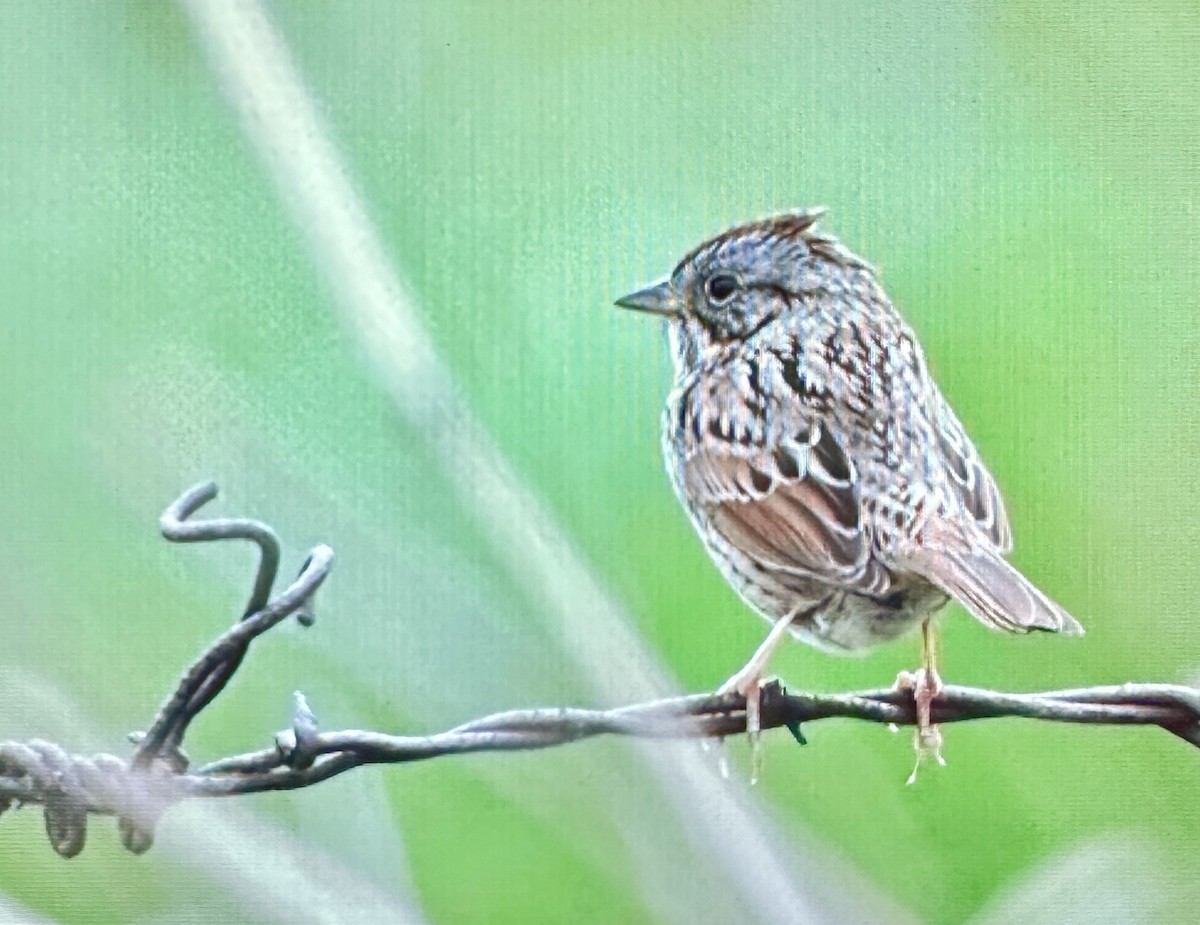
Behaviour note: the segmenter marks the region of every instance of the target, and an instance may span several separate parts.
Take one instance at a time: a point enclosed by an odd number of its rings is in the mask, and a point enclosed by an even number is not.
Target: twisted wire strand
[[[267,606],[278,571],[281,554],[281,544],[275,531],[264,523],[246,518],[191,520],[193,514],[218,495],[216,482],[209,481],[193,486],[165,510],[159,521],[161,534],[169,541],[179,543],[207,542],[239,539],[253,542],[259,548],[259,561],[252,590],[243,615],[245,621]],[[160,712],[161,724],[156,722],[144,739],[134,761],[140,766],[146,766],[161,755],[169,753],[177,755],[190,721],[219,695],[240,665],[249,645],[247,641],[230,640],[219,660],[213,661],[193,689],[186,707],[178,709],[169,715]]]
[[[278,734],[270,748],[222,758],[192,769],[181,745],[188,725],[221,690],[238,667],[253,640],[292,615],[311,623],[311,599],[333,568],[333,551],[325,545],[314,547],[295,580],[280,594],[270,597],[279,564],[279,543],[274,531],[259,522],[240,519],[194,520],[194,514],[217,495],[216,485],[205,482],[189,490],[168,508],[162,519],[164,536],[178,542],[248,539],[259,544],[261,554],[250,611],[211,644],[185,672],[146,733],[130,736],[137,747],[130,761],[112,754],[78,755],[45,740],[0,741],[0,813],[25,803],[42,805],[48,841],[61,856],[73,857],[84,848],[89,815],[115,815],[123,845],[138,854],[152,846],[155,823],[168,808],[183,799],[220,797],[308,787],[365,764],[397,764],[475,752],[543,749],[605,735],[663,739],[717,738],[746,732],[746,702],[740,695],[692,694],[609,709],[549,708],[514,710],[488,715],[431,735],[404,736],[354,729],[320,733],[314,713],[301,692],[295,692],[292,728]],[[1005,717],[1082,724],[1158,726],[1200,748],[1200,690],[1172,684],[1132,683],[1033,693],[1012,693],[946,684],[932,703],[932,720],[940,724]],[[913,692],[892,687],[844,693],[787,692],[777,681],[763,690],[761,729],[788,728],[803,743],[799,725],[837,717],[887,724],[917,725]]]

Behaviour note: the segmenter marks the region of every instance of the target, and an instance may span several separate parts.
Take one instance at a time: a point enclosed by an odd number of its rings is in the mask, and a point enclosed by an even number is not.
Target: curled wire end
[[[73,858],[81,852],[86,842],[87,811],[65,795],[58,795],[46,800],[43,807],[43,813],[46,833],[51,844],[56,853],[65,858]]]
[[[297,575],[297,581],[304,579],[307,573],[316,566],[322,580],[332,563],[333,553],[332,548],[324,544],[319,544],[309,554],[300,568]],[[316,619],[315,604],[315,596],[316,586],[299,605],[294,612],[298,623],[306,628],[314,625]]]
[[[196,484],[186,491],[168,507],[160,517],[159,522],[161,533],[167,539],[175,542],[186,541],[191,538],[185,535],[186,529],[185,521],[203,506],[217,497],[219,490],[216,482],[210,480]]]
[[[303,770],[312,766],[319,753],[317,738],[317,720],[303,693],[297,690],[293,694],[293,721],[291,729],[277,735],[275,740],[276,746],[283,761],[289,767],[296,770]]]
[[[279,564],[281,546],[278,536],[270,526],[249,518],[212,518],[193,520],[193,515],[218,495],[218,488],[215,482],[208,481],[194,485],[167,507],[159,521],[161,534],[170,541],[180,543],[206,542],[239,539],[254,543],[260,550],[259,563],[252,592],[243,614],[248,616],[262,609],[269,600]]]
[[[143,854],[153,846],[154,836],[152,829],[138,825],[126,817],[118,819],[118,830],[121,843],[130,852],[136,854]]]

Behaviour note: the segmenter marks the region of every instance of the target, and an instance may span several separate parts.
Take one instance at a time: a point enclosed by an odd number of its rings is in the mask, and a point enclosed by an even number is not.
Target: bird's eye
[[[706,291],[711,303],[718,305],[726,303],[733,295],[737,288],[737,282],[735,278],[727,274],[718,274],[709,278],[706,283]]]

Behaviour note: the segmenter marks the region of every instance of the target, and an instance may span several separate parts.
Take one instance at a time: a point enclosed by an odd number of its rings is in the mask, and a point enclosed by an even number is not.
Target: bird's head
[[[855,269],[871,269],[834,239],[821,234],[814,228],[824,209],[814,209],[787,213],[729,229],[698,246],[681,260],[669,277],[615,301],[617,306],[667,318],[677,368],[686,369],[719,348],[748,340],[784,313],[802,309],[807,297]]]

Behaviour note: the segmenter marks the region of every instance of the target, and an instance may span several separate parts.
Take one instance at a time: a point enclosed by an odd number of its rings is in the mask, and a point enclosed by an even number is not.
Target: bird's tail
[[[996,551],[984,548],[950,549],[923,547],[905,557],[905,564],[951,595],[982,623],[994,629],[1021,633],[1036,630],[1063,633],[1067,635],[1083,635],[1083,627],[1067,612],[1039,590]]]

